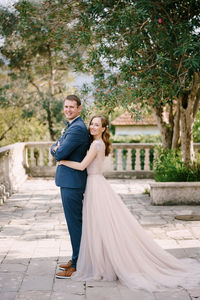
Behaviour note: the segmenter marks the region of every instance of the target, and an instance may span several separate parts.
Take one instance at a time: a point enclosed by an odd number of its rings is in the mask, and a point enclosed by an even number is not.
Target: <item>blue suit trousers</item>
[[[61,195],[64,212],[68,228],[72,246],[72,265],[75,269],[78,257],[79,252],[80,244],[82,229],[82,214],[83,196],[84,190],[82,189],[70,188],[65,187],[61,187],[60,189],[61,191]]]

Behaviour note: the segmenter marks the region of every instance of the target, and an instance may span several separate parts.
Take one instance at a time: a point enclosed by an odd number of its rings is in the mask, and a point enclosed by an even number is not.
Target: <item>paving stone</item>
[[[17,292],[0,292],[0,299],[3,300],[15,300],[17,295]]]
[[[4,252],[2,251],[7,251],[11,248],[15,241],[15,240],[11,238],[7,239],[9,238],[0,238],[0,253]]]
[[[180,246],[178,242],[174,240],[170,239],[162,240],[164,239],[154,239],[162,248],[167,249],[173,249],[180,248]]]
[[[43,259],[52,258],[57,259],[57,258],[59,254],[59,249],[57,248],[37,248],[33,254],[32,257],[35,258],[41,258],[39,259],[45,258]]]
[[[157,216],[153,217],[147,216],[149,217],[142,216],[140,220],[141,225],[156,225],[154,224],[160,225],[168,223],[162,218],[158,216],[157,218]]]
[[[5,259],[7,253],[1,253],[0,258],[0,264],[2,264]]]
[[[185,248],[192,248],[196,247],[200,248],[200,241],[198,240],[194,240],[190,239],[192,240],[181,240],[177,241],[180,246],[180,247]]]
[[[137,290],[133,291],[128,289],[128,288],[123,286],[120,284],[118,284],[119,291],[121,298],[121,300],[132,300],[136,299],[141,300],[155,300],[155,298],[153,294],[149,292],[142,290]]]
[[[68,262],[71,258],[71,251],[69,254],[69,251],[61,251],[59,255],[58,262],[58,264],[62,264]]]
[[[170,237],[174,239],[180,240],[181,239],[192,239],[193,237],[193,236],[189,230],[175,230],[173,231],[169,231],[168,230],[167,235]]]
[[[36,275],[40,274],[41,275],[45,275],[54,274],[55,272],[56,267],[57,263],[54,261],[49,261],[51,260],[46,261],[34,259],[31,259],[30,263],[27,270],[26,274],[30,276],[31,275]]]
[[[17,295],[16,300],[31,300],[29,299],[34,300],[50,300],[51,298],[51,292],[32,291],[28,292],[21,292]]]
[[[86,295],[74,294],[66,292],[53,292],[51,296],[51,300],[84,300],[86,299],[85,296]],[[102,298],[101,300],[103,300]]]
[[[51,291],[53,283],[53,280],[54,276],[50,275],[46,276],[48,275],[41,276],[39,272],[38,273],[37,275],[26,275],[22,283],[22,285],[20,289],[20,291]]]
[[[3,292],[11,292],[18,291],[19,288],[22,282],[23,278],[23,274],[20,274],[15,272],[12,272],[8,273],[0,273],[0,291]]]
[[[168,252],[177,258],[184,258],[188,257],[188,256],[185,250],[183,249],[178,248],[176,249],[167,249]]]
[[[188,292],[191,298],[195,300],[195,299],[198,300],[200,299],[200,288],[195,288],[193,289],[189,289]]]
[[[186,257],[195,258],[200,258],[200,248],[198,247],[195,247],[191,248],[187,248],[185,249]]]
[[[53,291],[56,292],[64,292],[74,294],[78,294],[83,295],[85,292],[85,286],[84,282],[79,282],[69,279],[60,279],[56,278],[55,281],[53,288]]]
[[[27,270],[27,266],[22,264],[1,264],[0,267],[0,273],[5,272],[9,273],[12,272],[23,273]]]
[[[121,297],[121,295],[119,293],[119,289],[116,287],[104,286],[106,287],[94,287],[96,288],[90,287],[86,288],[86,299],[89,300],[114,300],[112,299],[118,300],[122,300]],[[124,298],[123,300],[125,300]]]
[[[190,296],[188,295],[187,291],[183,290],[170,290],[172,291],[162,292],[156,292],[155,295],[155,299],[158,300],[191,300]]]
[[[196,226],[197,227],[193,226],[192,225],[191,229],[193,233],[193,234],[196,238],[200,238],[200,228]]]
[[[61,241],[57,239],[41,239],[43,240],[39,240],[37,243],[37,248],[59,248],[60,246]]]
[[[17,264],[28,265],[30,261],[31,258],[17,258],[13,256],[6,256],[4,260],[3,259],[3,264]]]
[[[94,280],[92,281],[87,281],[86,284],[86,288],[88,287],[92,288],[90,287],[108,287],[106,286],[112,287],[116,287],[120,284],[118,280],[116,281],[102,281],[104,280],[98,281]]]
[[[154,294],[139,290],[131,291],[126,287],[122,286],[118,281],[110,282],[97,281],[79,282],[68,279],[56,279],[55,274],[59,264],[68,261],[71,257],[71,244],[60,197],[60,192],[53,180],[34,179],[26,181],[20,188],[20,192],[12,196],[4,205],[0,207],[0,230],[0,275],[2,287],[0,294],[0,300],[41,300],[45,299],[58,300],[119,300],[190,300],[199,299],[199,288],[187,290],[170,290]],[[195,262],[200,261],[200,221],[192,222],[186,222],[174,219],[174,215],[200,213],[200,206],[151,206],[149,196],[142,194],[153,180],[109,180],[112,187],[122,195],[123,200],[133,214],[159,245],[173,255],[179,258],[192,257]]]

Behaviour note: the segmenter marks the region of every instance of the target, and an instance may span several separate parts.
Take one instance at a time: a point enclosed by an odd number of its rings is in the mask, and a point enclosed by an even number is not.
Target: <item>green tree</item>
[[[194,142],[199,143],[200,141],[200,108],[199,110],[196,117],[194,124],[193,133],[194,138]]]
[[[1,85],[1,104],[9,106],[18,104],[19,106],[23,105],[25,114],[29,117],[35,115],[40,118],[43,122],[47,122],[51,139],[55,141],[57,132],[54,125],[62,120],[62,101],[67,92],[67,84],[70,80],[69,71],[73,68],[78,69],[81,65],[81,56],[83,51],[83,47],[75,48],[73,45],[74,33],[73,23],[79,13],[77,6],[78,1],[27,1],[23,0],[15,4],[15,11],[10,11],[5,9],[1,9],[0,14],[0,25],[4,43],[1,48],[1,52],[4,58],[3,63],[8,65],[9,69],[9,84]]]
[[[186,164],[194,159],[192,132],[195,117],[199,106],[200,92],[199,72],[200,68],[200,45],[199,41],[200,31],[200,9],[199,0],[142,0],[138,1],[130,0],[110,1],[106,0],[100,1],[83,1],[86,5],[77,25],[77,44],[83,42],[89,46],[88,53],[87,68],[94,72],[94,78],[95,96],[99,105],[107,106],[108,112],[120,104],[138,114],[138,102],[142,106],[147,105],[151,108],[155,115],[161,133],[163,148],[177,148],[181,135],[182,157]],[[84,37],[82,28],[86,28]],[[167,114],[167,121],[165,111]]]
[[[23,117],[23,112],[21,108],[17,107],[11,107],[7,108],[0,108],[0,116],[1,114],[0,123],[0,146],[2,146],[18,142],[23,142],[37,140],[49,140],[49,136],[48,132],[47,127],[39,121],[34,117]]]

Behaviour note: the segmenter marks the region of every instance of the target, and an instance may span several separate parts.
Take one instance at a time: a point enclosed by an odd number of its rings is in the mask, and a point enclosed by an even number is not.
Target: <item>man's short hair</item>
[[[64,99],[64,103],[66,99],[67,100],[76,101],[77,105],[78,108],[81,104],[81,102],[80,98],[75,95],[69,95]]]

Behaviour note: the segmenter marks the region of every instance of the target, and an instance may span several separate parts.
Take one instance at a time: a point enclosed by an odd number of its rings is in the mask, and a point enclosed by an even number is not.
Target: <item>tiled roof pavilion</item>
[[[131,114],[127,111],[126,112],[122,114],[112,121],[111,120],[111,124],[115,126],[122,125],[124,126],[125,125],[129,126],[132,125],[138,126],[143,125],[143,126],[152,125],[156,126],[157,124],[153,116],[153,115],[150,114],[146,115],[141,119],[137,121],[132,117],[131,118]]]

